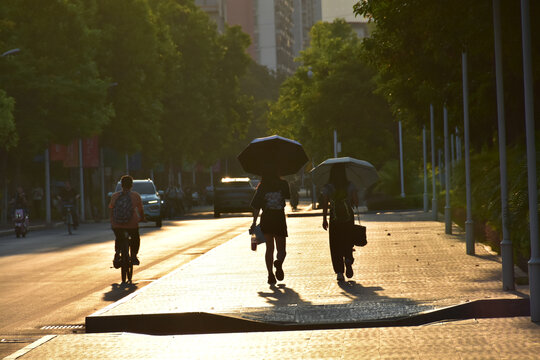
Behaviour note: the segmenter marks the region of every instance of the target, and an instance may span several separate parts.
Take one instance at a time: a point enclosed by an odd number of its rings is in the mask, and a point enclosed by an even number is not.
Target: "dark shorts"
[[[288,236],[287,230],[286,219],[284,210],[263,210],[260,223],[262,232],[265,234],[269,234],[286,237]]]

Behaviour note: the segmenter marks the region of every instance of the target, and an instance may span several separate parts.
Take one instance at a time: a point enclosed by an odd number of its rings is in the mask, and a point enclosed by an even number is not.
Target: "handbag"
[[[250,245],[251,243],[251,250],[256,251],[257,245],[259,245],[265,242],[267,240],[266,239],[260,227],[260,225],[255,225],[257,226],[253,226],[249,229],[249,233],[251,236]]]
[[[367,242],[366,227],[360,224],[360,217],[358,213],[357,214],[358,220],[358,224],[353,224],[352,228],[352,232],[351,234],[353,245],[362,247],[367,245]]]

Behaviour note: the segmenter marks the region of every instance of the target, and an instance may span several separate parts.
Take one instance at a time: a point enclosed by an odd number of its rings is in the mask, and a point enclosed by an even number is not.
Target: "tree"
[[[14,70],[5,78],[4,87],[10,96],[16,100],[13,112],[17,132],[20,139],[16,155],[24,158],[40,153],[49,143],[58,142],[66,143],[73,139],[98,133],[109,119],[110,111],[105,101],[107,83],[100,78],[97,67],[93,59],[96,42],[96,33],[88,27],[85,16],[85,9],[81,1],[65,1],[43,0],[37,8],[34,1],[27,0],[4,0],[0,9],[0,25],[2,34],[7,35],[10,44],[14,44],[23,50],[16,54],[16,60],[11,61]]]
[[[450,125],[462,127],[462,99],[461,52],[466,51],[468,55],[469,92],[471,125],[471,142],[476,151],[487,145],[492,147],[497,126],[494,68],[493,31],[491,1],[438,1],[420,0],[408,1],[381,0],[375,1],[360,1],[354,6],[356,14],[369,17],[375,25],[375,30],[370,38],[365,40],[366,57],[377,70],[377,91],[385,97],[395,113],[399,112],[404,121],[421,125],[429,123],[429,103],[436,105],[438,115],[444,102],[449,110]],[[506,114],[509,143],[521,141],[525,127],[514,125],[523,121],[523,94],[521,60],[520,27],[520,17],[519,2],[504,0],[502,4],[503,17],[503,48],[506,96]],[[533,39],[533,57],[540,57],[539,39]],[[534,2],[531,7],[531,19],[540,13],[540,6]],[[533,35],[540,25],[533,22]],[[535,79],[540,80],[540,75],[537,71]]]
[[[104,144],[120,152],[133,153],[144,149],[145,156],[156,158],[161,148],[160,125],[163,108],[161,99],[162,95],[163,68],[158,35],[159,29],[154,16],[146,0],[120,0],[116,1],[97,0],[87,8],[91,11],[93,27],[99,30],[100,36],[96,58],[101,75],[107,79],[108,95],[114,109],[114,115],[103,132]]]
[[[239,93],[239,79],[247,67],[249,60],[245,50],[249,44],[249,37],[241,31],[239,27],[227,27],[223,35],[218,34],[215,25],[204,12],[191,1],[183,0],[168,0],[153,4],[156,14],[169,33],[163,37],[172,45],[168,50],[171,56],[165,61],[164,106],[162,133],[166,160],[179,166],[185,161],[209,165],[213,163],[227,151],[235,139],[243,137],[251,116],[251,102]]]
[[[302,64],[294,75],[285,81],[280,91],[280,97],[272,107],[270,115],[270,127],[277,132],[299,140],[317,162],[333,156],[333,129],[337,130],[342,147],[341,156],[351,156],[372,162],[377,168],[391,157],[395,157],[394,126],[389,108],[382,97],[374,93],[375,85],[372,80],[375,73],[362,59],[362,44],[345,20],[336,20],[332,23],[318,23],[311,29],[311,47],[302,53],[299,60]],[[313,74],[312,78],[307,77],[309,69]]]

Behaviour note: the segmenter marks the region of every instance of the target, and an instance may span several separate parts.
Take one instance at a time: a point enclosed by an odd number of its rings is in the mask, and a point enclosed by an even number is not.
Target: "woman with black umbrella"
[[[322,203],[323,211],[323,221],[322,226],[325,230],[329,229],[329,239],[331,256],[333,268],[337,276],[337,281],[344,281],[344,266],[346,270],[345,273],[349,279],[353,276],[353,270],[352,265],[354,262],[353,253],[353,245],[351,232],[354,222],[354,216],[353,207],[358,207],[358,200],[357,189],[347,178],[344,164],[334,164],[331,169],[328,183],[322,187],[322,191],[323,199]],[[330,202],[330,224],[327,220],[328,205]]]
[[[276,278],[280,281],[284,279],[283,264],[286,254],[286,238],[288,235],[284,207],[285,209],[285,199],[290,199],[290,192],[288,183],[280,177],[275,169],[267,169],[263,174],[253,199],[251,205],[255,210],[254,212],[252,228],[256,226],[258,216],[261,209],[262,211],[260,226],[266,240],[266,246],[265,261],[268,274],[268,284],[272,285],[276,284]],[[276,260],[274,262],[274,243],[277,250]],[[275,266],[276,271],[274,276],[273,266]]]

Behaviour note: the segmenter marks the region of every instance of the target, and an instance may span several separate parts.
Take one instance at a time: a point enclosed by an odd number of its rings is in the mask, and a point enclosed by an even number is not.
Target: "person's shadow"
[[[362,284],[356,283],[353,279],[348,281],[344,281],[338,282],[338,286],[343,290],[342,294],[347,297],[353,301],[360,301],[367,298],[371,297],[375,297],[380,298],[381,296],[376,292],[384,290],[381,286],[373,286],[367,287],[360,285]]]
[[[137,283],[115,283],[111,285],[111,290],[103,294],[103,300],[113,302],[115,302],[132,293],[138,289]]]
[[[258,296],[265,298],[268,303],[276,307],[292,305],[311,305],[311,303],[303,300],[297,292],[283,284],[276,285],[271,285],[270,288],[271,292],[258,292]]]

